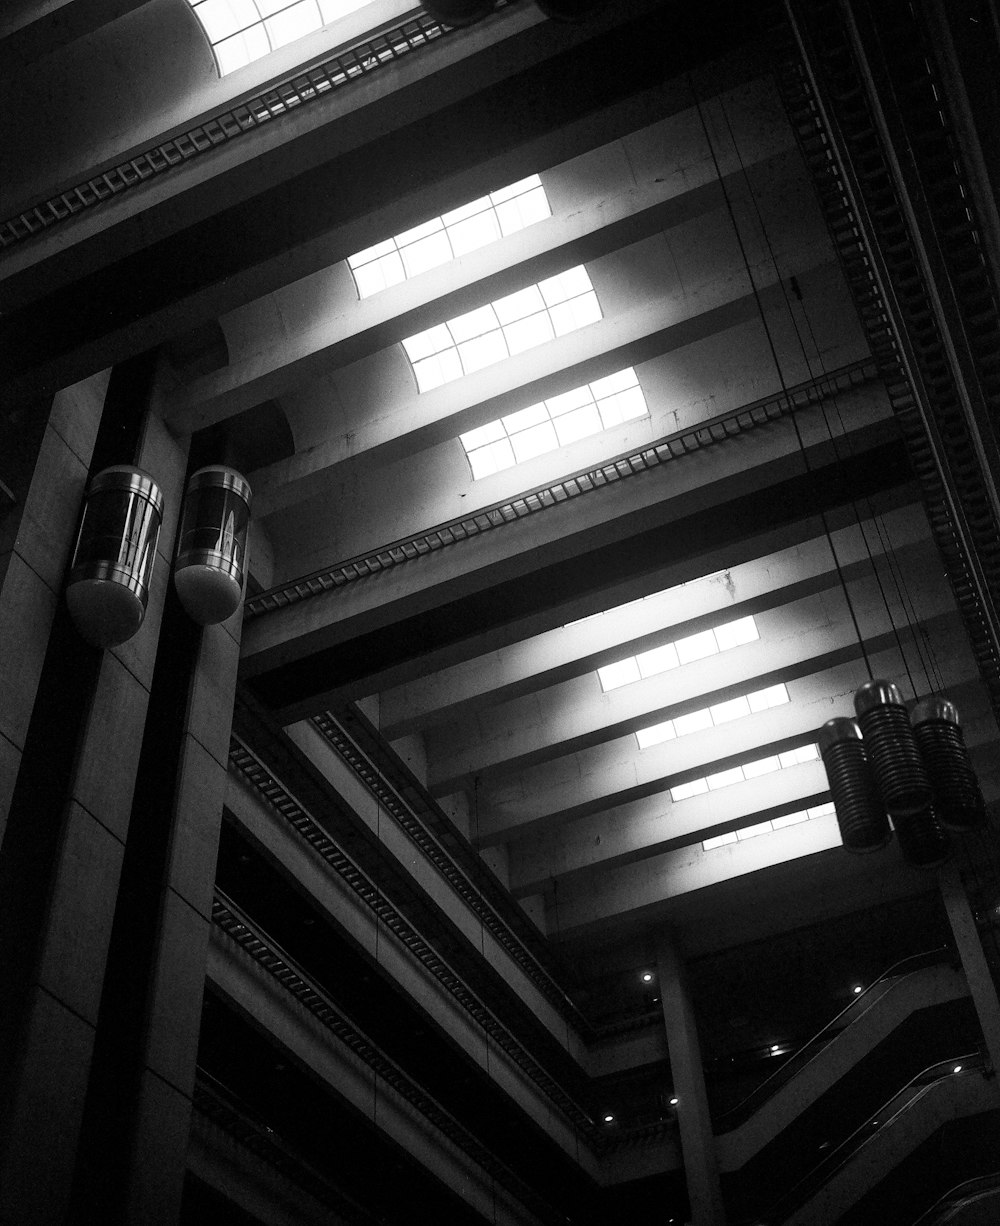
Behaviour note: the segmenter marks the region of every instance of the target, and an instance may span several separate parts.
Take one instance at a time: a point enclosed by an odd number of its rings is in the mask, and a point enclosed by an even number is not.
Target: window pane
[[[737,832],[738,839],[742,841],[756,837],[760,835],[772,832],[772,823],[768,821],[743,828]]]
[[[686,637],[677,641],[676,647],[680,663],[685,664],[717,653],[719,649],[713,632],[709,630],[698,634]]]
[[[532,189],[540,188],[541,182],[538,174],[534,174],[491,193],[490,197],[493,203],[497,204],[528,192]]]
[[[707,779],[699,779],[691,782],[670,788],[671,797],[673,801],[680,801],[701,794],[707,793],[709,789]]]
[[[224,75],[237,70],[252,61],[249,53],[244,35],[238,34],[215,45],[214,49],[219,66],[220,74]]]
[[[702,845],[704,850],[712,850],[725,845],[737,842],[737,836],[736,832],[730,832],[725,834],[703,841]]]
[[[537,286],[529,286],[521,290],[497,300],[494,304],[497,317],[502,324],[507,324],[537,313],[545,308]]]
[[[708,787],[712,790],[717,790],[744,781],[744,775],[741,767],[736,767],[707,776]]]
[[[553,338],[552,326],[547,314],[542,313],[504,326],[504,331],[511,354],[520,353],[544,343]]]
[[[746,779],[754,778],[771,773],[780,769],[781,767],[778,757],[774,756],[743,764],[743,771]]]
[[[586,385],[549,398],[545,402],[551,415],[555,417],[573,410],[587,404],[591,404],[593,400],[588,387]]]
[[[779,829],[804,822],[808,819],[809,815],[807,811],[799,811],[784,816],[772,819],[771,823],[774,829]]]
[[[669,643],[639,654],[637,659],[641,675],[645,677],[658,674],[678,666],[679,661],[674,644]]]
[[[449,320],[447,325],[447,329],[454,341],[458,343],[497,329],[498,321],[491,304],[481,307]]]
[[[757,712],[779,705],[788,704],[789,698],[786,688],[782,683],[753,693],[748,696],[751,710]]]
[[[637,385],[637,380],[633,367],[627,367],[622,370],[594,381],[590,385],[591,391],[598,400],[624,391]]]
[[[443,325],[438,325],[403,340],[404,349],[411,362],[414,362],[451,347],[453,343],[448,329]]]
[[[639,388],[633,388],[600,401],[599,408],[602,419],[606,428],[646,415],[648,411],[642,392]]]
[[[210,41],[215,43],[259,21],[259,14],[251,0],[205,0],[195,11]]]
[[[547,306],[554,306],[593,289],[584,265],[581,265],[539,282],[538,286]]]
[[[710,709],[712,720],[716,725],[720,725],[743,716],[750,714],[750,705],[745,695],[728,701],[713,705]]]
[[[556,420],[556,427],[561,445],[567,445],[579,439],[599,433],[602,429],[602,424],[595,406],[586,406],[570,413],[559,416]]]
[[[675,717],[674,722],[675,731],[678,736],[685,736],[712,727],[712,719],[708,710],[703,709],[681,716]]]
[[[484,196],[449,212],[442,214],[441,221],[446,227],[454,227],[459,223],[484,212],[492,212],[490,197]]]
[[[549,308],[553,324],[557,335],[564,335],[603,318],[595,295],[589,294]]]
[[[556,448],[558,444],[552,422],[547,422],[527,430],[521,431],[513,435],[511,441],[517,461],[520,463]]]
[[[272,47],[276,49],[291,42],[320,27],[321,23],[315,0],[301,0],[299,3],[268,19],[265,23]]]
[[[639,671],[634,658],[630,658],[599,668],[598,673],[602,686],[605,692],[640,679],[639,678]]]
[[[407,277],[411,277],[448,262],[454,257],[447,237],[443,231],[403,247],[401,254]]]
[[[835,807],[832,801],[817,806],[811,807],[805,811],[809,819],[832,815],[835,813]]]
[[[460,256],[496,241],[500,236],[499,228],[495,217],[491,211],[474,217],[450,227],[448,232],[455,256]]]
[[[510,434],[538,425],[549,422],[549,417],[542,402],[501,418],[503,425]]]
[[[675,738],[676,734],[672,720],[667,720],[637,731],[636,735],[639,748],[644,749]]]
[[[514,465],[515,461],[514,454],[509,442],[506,438],[480,448],[470,453],[469,457],[474,479],[479,479]]]
[[[460,435],[460,440],[468,452],[477,448],[505,438],[505,432],[502,424],[498,420],[464,433]]]
[[[395,243],[400,248],[423,239],[435,233],[443,233],[443,222],[439,217],[428,221],[395,236]]]
[[[724,650],[756,640],[760,637],[755,624],[754,618],[750,616],[715,628],[715,633],[718,639],[720,650]]]
[[[392,239],[387,239],[352,256],[348,260],[350,268],[355,269],[382,256],[396,253],[396,245]]]
[[[467,374],[486,367],[504,359],[509,356],[502,332],[498,329],[458,345],[463,370]]]

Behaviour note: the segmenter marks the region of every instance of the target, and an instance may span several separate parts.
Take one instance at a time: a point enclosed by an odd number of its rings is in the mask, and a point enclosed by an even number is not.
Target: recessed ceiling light
[[[852,992],[856,995],[861,994],[864,988],[860,985],[855,985]]]
[[[961,1064],[956,1064],[953,1069],[953,1073],[957,1073],[961,1072],[963,1067]]]
[[[614,1115],[610,1113],[606,1113],[603,1118],[605,1123],[610,1123],[614,1121]]]
[[[772,1053],[776,1053],[780,1051],[780,1044],[772,1044],[770,1050]]]
[[[646,983],[652,982],[653,977],[653,973],[647,971],[642,974],[642,981]]]
[[[669,1101],[670,1101],[670,1105],[677,1105],[679,1101],[677,1097],[671,1097]]]

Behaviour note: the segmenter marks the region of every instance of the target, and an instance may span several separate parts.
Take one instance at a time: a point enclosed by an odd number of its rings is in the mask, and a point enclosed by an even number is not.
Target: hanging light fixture
[[[931,804],[931,788],[912,730],[907,710],[898,687],[890,681],[874,679],[862,685],[855,694],[854,704],[876,786],[887,812],[893,820],[902,815],[921,812]]]
[[[861,731],[856,721],[849,718],[839,717],[827,721],[819,732],[818,743],[827,774],[843,844],[850,851],[860,853],[879,850],[891,840],[891,829],[873,779]]]
[[[72,557],[66,591],[67,605],[76,629],[87,642],[102,649],[118,645],[135,636],[144,619],[163,509],[163,497],[152,476],[137,468],[123,465],[106,468],[93,478],[87,492],[79,530]]]
[[[928,773],[934,796],[934,808],[944,828],[960,831],[976,829],[986,821],[985,802],[965,745],[957,709],[953,703],[941,697],[931,696],[918,701],[912,712],[911,719],[915,740]]]
[[[240,605],[246,575],[247,541],[252,493],[247,479],[234,469],[223,466],[211,466],[197,470],[189,480],[185,496],[174,568],[174,583],[179,598],[188,615],[200,625],[212,625],[227,620]]]
[[[893,821],[900,849],[905,860],[917,868],[935,868],[946,862],[951,853],[951,839],[942,826],[932,804],[928,804],[923,810],[893,817]]]

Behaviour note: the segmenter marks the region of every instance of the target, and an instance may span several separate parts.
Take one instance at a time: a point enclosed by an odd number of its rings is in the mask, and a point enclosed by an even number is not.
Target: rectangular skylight
[[[648,409],[634,370],[630,367],[614,374],[558,395],[460,435],[475,479],[482,478],[626,421],[647,415]]]
[[[676,802],[700,794],[754,778],[772,771],[783,769],[819,758],[818,745],[810,744],[777,756],[746,763],[706,777],[670,788],[671,799]],[[766,769],[759,769],[763,763],[767,764]]]
[[[834,814],[835,809],[832,801],[823,804],[758,823],[702,841],[703,850],[708,851],[730,844],[745,840],[802,823],[808,820]]]
[[[639,654],[599,668],[598,673],[604,693],[631,682],[649,677],[679,666],[758,639],[759,635],[753,616],[748,616]]]
[[[366,298],[386,288],[483,247],[552,215],[539,175],[535,174],[432,219],[349,257],[348,261],[361,298]]]
[[[714,726],[718,726],[738,718],[789,702],[789,695],[784,684],[779,684],[670,720],[665,720],[635,732],[639,748],[644,749],[671,739]]]
[[[370,0],[188,0],[213,47],[220,76],[226,75],[366,5]]]
[[[403,340],[404,349],[412,365],[420,393],[425,392],[601,319],[601,310],[585,267],[580,265]]]

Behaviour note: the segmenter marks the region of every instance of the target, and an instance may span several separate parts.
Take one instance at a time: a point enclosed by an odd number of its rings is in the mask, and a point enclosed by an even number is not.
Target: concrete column
[[[140,436],[132,396],[142,372],[134,367],[112,392],[106,374],[57,394],[22,513],[13,556],[31,581],[4,591],[3,616],[15,619],[27,651],[4,698],[4,717],[23,726],[23,739],[0,858],[0,979],[4,996],[0,1049],[6,1059],[0,1103],[0,1220],[30,1224],[65,1220],[97,1029],[102,986],[125,845],[162,605],[169,571],[169,547],[158,555],[145,623],[133,640],[105,652],[89,647],[77,636],[62,602],[62,587],[89,469],[134,456],[162,482],[163,453],[155,432],[147,430],[136,452],[120,454],[122,413],[133,421],[132,444]],[[45,1178],[39,1178],[39,1154],[46,1154]]]
[[[669,1055],[675,1090],[682,1151],[693,1226],[724,1226],[725,1215],[695,1017],[683,960],[672,943],[664,942],[658,952],[658,976]]]
[[[181,1210],[211,916],[211,904],[227,771],[229,739],[237,671],[242,610],[226,624],[202,629],[189,619],[171,588],[166,596],[119,891],[114,914],[91,1079],[88,1088],[73,1194],[73,1221],[175,1226]],[[174,440],[158,419],[164,445],[174,454],[176,478],[172,500],[180,508],[188,457],[187,441]]]
[[[939,879],[943,899],[958,951],[985,1040],[989,1060],[994,1070],[1000,1073],[1000,1006],[995,985],[986,959],[958,865],[953,860],[940,870]]]

